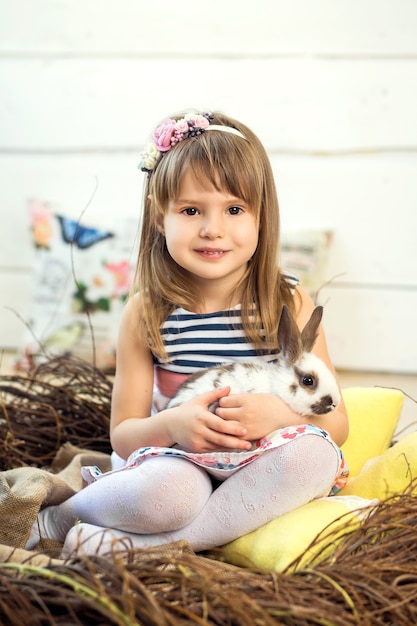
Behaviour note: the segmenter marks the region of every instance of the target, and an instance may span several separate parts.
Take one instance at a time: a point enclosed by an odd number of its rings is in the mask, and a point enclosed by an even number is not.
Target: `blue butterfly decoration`
[[[91,227],[85,227],[78,222],[70,219],[64,216],[57,215],[61,227],[61,231],[63,239],[66,243],[74,244],[81,249],[86,249],[99,242],[116,236],[112,232]]]

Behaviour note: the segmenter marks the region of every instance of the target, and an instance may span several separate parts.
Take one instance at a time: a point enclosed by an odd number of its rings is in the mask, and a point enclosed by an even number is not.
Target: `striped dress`
[[[277,357],[277,350],[258,350],[246,337],[242,326],[241,313],[241,304],[223,311],[201,314],[188,311],[179,307],[172,312],[161,327],[161,335],[168,356],[166,361],[154,356],[156,368],[156,380],[160,393],[169,397],[173,395],[176,387],[189,375],[208,367],[237,362],[264,361],[268,362],[275,361]],[[296,278],[291,276],[285,276],[286,280],[294,294],[298,282]]]

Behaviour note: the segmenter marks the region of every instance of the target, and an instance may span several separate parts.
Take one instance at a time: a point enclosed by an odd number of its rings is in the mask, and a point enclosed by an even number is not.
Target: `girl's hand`
[[[172,438],[182,449],[196,453],[201,453],[215,451],[225,451],[233,449],[246,450],[251,449],[251,443],[247,435],[247,428],[231,416],[226,420],[208,410],[209,406],[230,394],[230,387],[220,388],[201,395],[179,406],[169,410],[171,414],[167,422],[167,427]]]
[[[247,394],[233,394],[220,398],[216,414],[226,421],[230,420],[239,423],[242,427],[248,429],[244,439],[255,441],[280,428],[310,423],[326,430],[338,445],[342,445],[346,437],[346,416],[343,411],[337,410],[320,415],[303,416],[293,411],[283,400],[272,394],[245,393]]]
[[[279,428],[291,425],[294,420],[293,413],[285,403],[278,397],[271,394],[244,393],[240,394],[227,395],[219,400],[219,406],[216,410],[216,415],[227,421],[231,420],[238,423],[247,430],[246,438],[253,441],[261,438]]]

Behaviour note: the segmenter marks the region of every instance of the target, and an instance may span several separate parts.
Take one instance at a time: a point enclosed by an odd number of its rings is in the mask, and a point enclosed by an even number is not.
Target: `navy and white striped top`
[[[227,310],[204,314],[190,312],[180,307],[174,310],[162,325],[161,334],[168,357],[166,361],[155,356],[155,364],[164,370],[179,374],[191,374],[203,368],[233,362],[265,361],[269,362],[276,359],[276,352],[272,353],[268,350],[261,352],[248,340],[242,328],[241,313],[241,304]],[[285,276],[287,281],[294,293],[298,281],[295,277]]]

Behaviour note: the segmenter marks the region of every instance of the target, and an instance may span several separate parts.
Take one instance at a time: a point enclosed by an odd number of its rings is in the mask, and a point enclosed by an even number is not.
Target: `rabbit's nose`
[[[335,402],[333,398],[330,394],[321,397],[319,401],[312,405],[311,409],[314,414],[318,415],[327,413],[335,410],[338,405]]]

